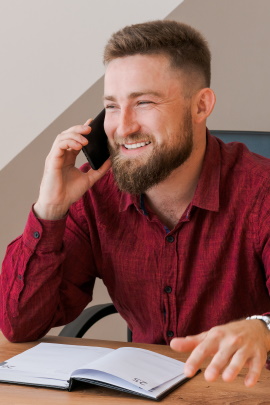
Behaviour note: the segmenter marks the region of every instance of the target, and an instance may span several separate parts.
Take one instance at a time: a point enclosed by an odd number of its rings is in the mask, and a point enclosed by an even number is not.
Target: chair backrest
[[[97,322],[107,316],[118,312],[112,303],[104,304],[94,305],[83,310],[82,312],[76,319],[65,326],[64,327],[59,334],[59,336],[71,337],[75,337],[79,338],[83,337],[86,332]],[[127,341],[132,343],[132,333],[130,329],[127,329]]]
[[[256,131],[242,131],[220,130],[210,130],[211,134],[221,139],[226,143],[235,141],[244,143],[249,149],[251,151],[266,157],[270,159],[270,132]]]

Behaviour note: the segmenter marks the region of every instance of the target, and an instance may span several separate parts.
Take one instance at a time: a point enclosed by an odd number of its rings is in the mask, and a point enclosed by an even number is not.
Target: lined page
[[[113,349],[97,347],[46,343],[41,343],[36,346],[0,364],[0,379],[11,379],[13,374],[19,376],[21,372],[22,377],[20,381],[23,379],[23,375],[27,376],[27,384],[31,380],[31,376],[33,376],[33,384],[36,378],[52,379],[65,381],[69,380],[71,373],[87,361],[90,362],[95,360],[113,351]]]
[[[149,391],[179,376],[184,376],[184,363],[168,357],[144,349],[125,347],[117,349],[104,357],[85,365],[71,375],[72,378],[87,378],[88,374],[90,379],[93,375],[90,370],[94,370],[113,375],[148,391]],[[108,376],[106,376],[106,382],[108,382]],[[89,369],[89,374],[87,371]]]

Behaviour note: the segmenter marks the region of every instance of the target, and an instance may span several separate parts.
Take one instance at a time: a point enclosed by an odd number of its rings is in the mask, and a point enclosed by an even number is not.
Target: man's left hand
[[[210,357],[213,357],[205,371],[205,379],[210,382],[215,381],[221,374],[224,381],[229,382],[235,379],[243,367],[247,367],[248,371],[245,380],[245,386],[250,387],[255,385],[259,378],[263,367],[266,363],[267,353],[270,349],[270,333],[264,324],[261,320],[242,320],[215,327],[198,335],[190,336],[183,338],[174,338],[171,342],[171,348],[180,352],[192,352],[186,362],[184,371],[187,377],[193,377],[201,366],[203,361]]]

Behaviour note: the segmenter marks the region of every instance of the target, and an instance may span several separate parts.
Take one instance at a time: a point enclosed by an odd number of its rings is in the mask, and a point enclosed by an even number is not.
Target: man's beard
[[[182,126],[179,129],[178,144],[175,135],[173,144],[154,145],[155,140],[151,135],[139,133],[131,134],[128,138],[128,142],[151,141],[154,148],[148,158],[145,162],[145,153],[142,157],[128,158],[124,157],[119,154],[119,147],[109,146],[111,157],[113,174],[116,182],[120,190],[133,194],[139,195],[163,181],[177,168],[183,164],[189,157],[193,149],[193,137],[191,113],[188,109],[185,114]]]

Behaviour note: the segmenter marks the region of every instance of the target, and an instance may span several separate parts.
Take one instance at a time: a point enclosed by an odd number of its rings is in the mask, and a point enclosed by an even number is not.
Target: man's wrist
[[[254,316],[247,317],[246,320],[250,320],[255,319],[261,320],[265,325],[270,332],[270,316],[264,315],[252,315]]]
[[[252,315],[254,316],[247,317],[246,320],[258,320],[262,321],[267,329],[269,334],[270,334],[270,316],[264,315]],[[270,370],[270,345],[269,348],[267,355],[266,364],[266,368]]]
[[[45,207],[41,205],[40,205],[38,201],[33,207],[33,211],[36,217],[40,219],[47,220],[52,220],[50,221],[62,219],[66,216],[67,212],[66,210],[63,210],[63,208],[58,206],[57,207],[53,206],[47,206]]]

